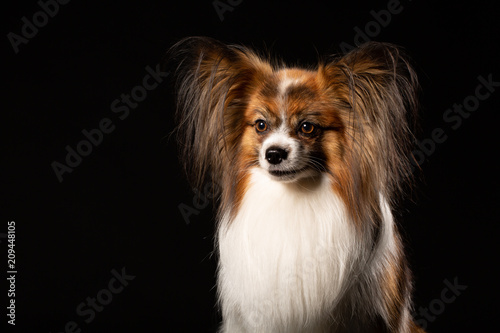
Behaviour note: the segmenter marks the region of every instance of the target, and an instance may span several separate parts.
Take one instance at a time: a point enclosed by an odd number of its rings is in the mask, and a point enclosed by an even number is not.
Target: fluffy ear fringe
[[[176,130],[177,138],[180,149],[180,159],[183,164],[184,170],[192,185],[196,188],[201,188],[209,172],[210,166],[217,168],[219,161],[213,154],[217,149],[222,123],[222,109],[229,85],[230,75],[227,74],[227,59],[230,53],[226,46],[212,39],[196,37],[182,39],[169,50],[169,60],[177,66],[174,70],[176,81],[177,103],[176,118],[178,126]]]
[[[416,122],[418,105],[417,98],[419,87],[417,76],[404,52],[399,48],[391,44],[374,42],[364,44],[344,56],[320,66],[320,71],[328,77],[337,100],[336,105],[343,115],[352,144],[349,158],[354,171],[358,169],[360,178],[357,183],[363,186],[363,180],[376,180],[371,184],[378,184],[379,188],[373,189],[372,194],[379,192],[391,200],[400,196],[412,185],[413,176],[411,160],[411,149],[415,142],[413,132]]]
[[[222,170],[227,171],[226,164],[234,158],[231,153],[239,135],[238,130],[242,125],[238,123],[243,117],[238,117],[238,113],[243,112],[245,101],[246,91],[257,77],[258,71],[265,66],[258,56],[251,51],[240,46],[228,46],[210,38],[204,37],[190,37],[180,41],[169,50],[168,57],[169,61],[175,65],[177,100],[177,138],[181,146],[180,152],[185,172],[194,188],[200,188],[210,178],[219,182],[223,177]]]

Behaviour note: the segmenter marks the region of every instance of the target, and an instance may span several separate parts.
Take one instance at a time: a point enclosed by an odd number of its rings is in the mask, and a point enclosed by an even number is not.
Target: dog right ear
[[[252,51],[242,46],[226,45],[209,37],[190,37],[182,40],[172,46],[167,55],[168,61],[173,68],[173,72],[176,78],[177,104],[177,136],[181,149],[181,158],[188,177],[195,188],[201,188],[210,173],[217,177],[223,166],[227,141],[232,135],[228,131],[235,130],[234,119],[242,119],[237,115],[244,110],[249,91],[256,84],[263,73],[272,71],[271,66]]]

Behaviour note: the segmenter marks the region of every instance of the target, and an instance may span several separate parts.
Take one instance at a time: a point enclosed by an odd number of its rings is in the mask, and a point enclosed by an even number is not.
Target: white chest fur
[[[219,279],[219,293],[223,311],[224,322],[222,330],[228,332],[323,332],[328,324],[325,320],[331,315],[340,294],[344,291],[353,260],[357,255],[353,226],[348,219],[344,204],[333,191],[327,177],[295,183],[285,183],[274,181],[261,169],[255,168],[252,172],[250,184],[236,216],[231,220],[225,216],[221,222],[218,238],[220,256]]]

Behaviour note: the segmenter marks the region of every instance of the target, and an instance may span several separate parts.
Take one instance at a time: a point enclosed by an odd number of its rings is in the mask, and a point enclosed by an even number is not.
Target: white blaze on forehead
[[[279,91],[279,97],[280,104],[279,102],[281,121],[282,119],[282,128],[286,122],[286,114],[287,106],[286,93],[288,89],[290,86],[298,84],[301,80],[298,78],[292,78],[287,76],[286,72],[284,72],[281,76],[278,89]]]
[[[280,82],[279,90],[281,96],[284,96],[289,86],[299,83],[301,81],[297,78],[290,78],[285,74],[284,74]]]
[[[286,72],[284,72],[280,79],[279,88],[280,97],[283,98],[285,97],[286,93],[287,90],[290,86],[295,85],[301,82],[301,78],[292,78],[287,76]]]

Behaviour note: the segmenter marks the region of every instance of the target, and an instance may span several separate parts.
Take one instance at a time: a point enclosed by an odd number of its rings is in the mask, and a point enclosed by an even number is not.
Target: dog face
[[[328,87],[326,79],[320,72],[298,69],[284,69],[264,76],[252,93],[245,111],[245,120],[246,126],[242,141],[243,151],[248,154],[247,158],[254,161],[261,168],[268,172],[272,179],[279,181],[290,182],[306,177],[311,177],[326,171],[327,160],[340,158],[344,142],[342,134],[343,125],[340,115],[331,102],[333,98],[323,87]]]

